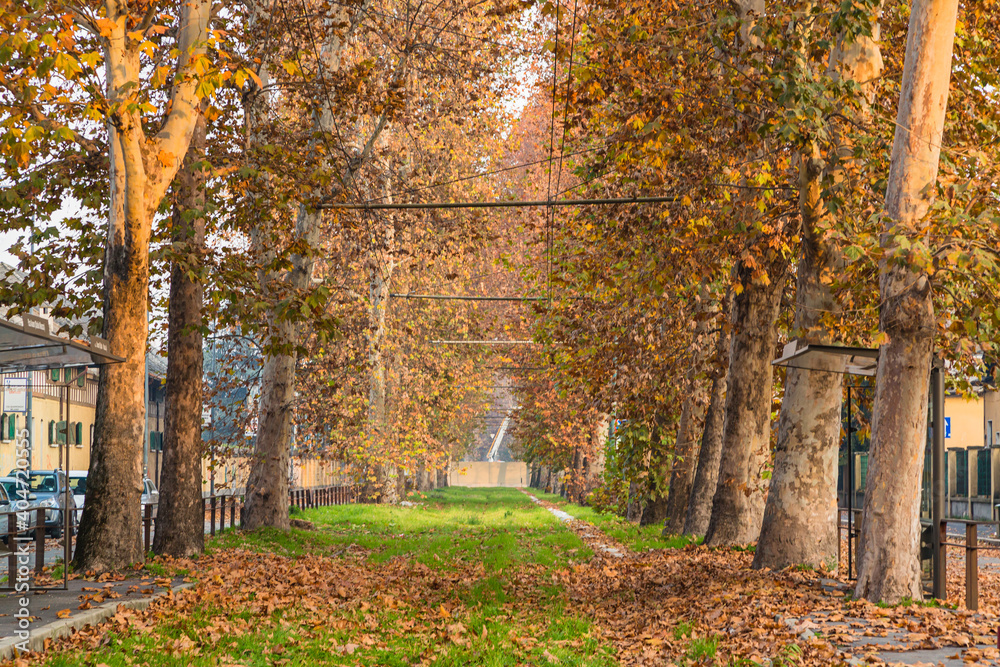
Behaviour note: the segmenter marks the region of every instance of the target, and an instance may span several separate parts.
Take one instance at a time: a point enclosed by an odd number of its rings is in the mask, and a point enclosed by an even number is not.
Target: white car
[[[70,471],[68,476],[70,488],[77,507],[82,509],[84,505],[87,485],[88,470],[78,470],[76,471]]]
[[[141,504],[145,505],[146,504],[157,505],[159,498],[159,492],[152,480],[147,477],[144,477],[143,484],[143,492],[141,496]]]

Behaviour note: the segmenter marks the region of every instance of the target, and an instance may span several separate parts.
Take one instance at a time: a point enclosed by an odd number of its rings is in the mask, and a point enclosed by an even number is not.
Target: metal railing
[[[987,549],[1000,550],[1000,541],[996,544],[982,544],[978,532],[980,526],[995,526],[997,535],[1000,539],[1000,521],[974,521],[959,519],[942,519],[938,529],[940,538],[936,541],[940,549],[939,561],[941,569],[938,586],[942,589],[935,595],[941,599],[947,599],[947,547],[964,549],[965,563],[965,604],[967,609],[974,611],[979,609],[979,551]],[[847,532],[847,576],[849,580],[856,579],[857,547],[861,510],[855,509],[848,513],[848,521],[844,521],[843,513],[849,511],[845,508],[838,508],[838,562],[843,562],[841,544],[843,534]],[[948,541],[949,537],[956,539],[955,535],[948,535],[948,523],[965,525],[965,542]],[[920,549],[930,552],[926,555],[933,556],[934,541],[922,541]],[[921,526],[930,529],[933,524],[932,520],[921,519]],[[922,561],[924,554],[920,553]]]
[[[11,590],[17,569],[18,545],[28,543],[34,546],[34,561],[33,574],[40,575],[44,571],[46,550],[57,540],[47,536],[46,519],[46,508],[35,508],[22,512],[0,512],[0,517],[6,516],[8,529],[6,535],[8,543],[5,549],[0,552],[0,563],[7,561],[7,582],[0,585],[0,591]],[[244,494],[221,494],[202,498],[202,503],[206,534],[213,536],[227,528],[235,528],[242,525],[245,500]],[[357,503],[360,495],[355,486],[329,486],[304,489],[290,489],[288,499],[289,505],[303,509]],[[155,533],[157,503],[143,503],[141,511],[141,528],[144,553],[149,553]],[[19,528],[17,522],[17,514],[29,514],[28,526]],[[73,526],[77,527],[84,508],[75,508]],[[76,530],[57,539],[72,541]],[[58,551],[63,554],[64,548],[61,544]]]
[[[18,545],[33,539],[37,544],[44,545],[46,534],[46,508],[37,508],[20,512],[12,511],[0,513],[0,516],[5,516],[7,520],[7,526],[5,551],[0,552],[0,558],[4,557],[7,562],[7,581],[0,587],[0,591],[10,591],[14,590],[15,573],[18,569]],[[33,573],[41,575],[44,565],[44,550],[36,549]],[[23,516],[27,514],[28,518],[23,529],[18,526],[17,517],[18,513]],[[34,526],[29,525],[34,514]],[[26,537],[33,533],[33,537]]]

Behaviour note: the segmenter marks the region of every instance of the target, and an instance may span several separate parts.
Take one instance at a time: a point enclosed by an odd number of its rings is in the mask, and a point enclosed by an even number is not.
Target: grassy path
[[[408,665],[558,665],[600,666],[617,664],[611,647],[602,644],[589,619],[577,612],[565,588],[566,575],[594,554],[571,530],[515,489],[449,489],[414,498],[417,507],[343,506],[310,510],[299,516],[315,523],[316,531],[225,533],[212,542],[208,555],[197,561],[164,561],[163,571],[188,570],[199,582],[193,591],[153,605],[146,613],[121,612],[110,625],[76,635],[70,644],[39,660],[48,665]]]
[[[922,606],[884,608],[844,596],[846,581],[830,590],[829,574],[793,568],[779,572],[751,570],[748,551],[678,544],[660,537],[656,528],[641,528],[541,493],[543,500],[593,523],[562,522],[519,490],[452,488],[413,499],[417,507],[344,506],[310,510],[300,516],[314,522],[316,530],[223,534],[212,542],[209,553],[196,561],[160,561],[152,566],[163,575],[188,572],[198,586],[139,612],[120,612],[110,623],[81,632],[30,661],[36,664],[71,666],[177,665],[216,666],[326,665],[393,666],[438,665],[634,667],[673,665],[680,667],[823,667],[852,660],[879,664],[879,647],[864,644],[864,633],[895,633],[903,647],[950,647],[967,662],[995,664],[1000,655],[993,646],[1000,587],[983,585],[982,596],[990,611],[975,615]],[[607,542],[607,536],[629,549],[620,558],[594,552],[586,543]]]

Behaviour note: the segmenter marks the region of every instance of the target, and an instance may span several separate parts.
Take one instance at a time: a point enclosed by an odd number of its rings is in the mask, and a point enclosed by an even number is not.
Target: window
[[[985,449],[977,452],[977,491],[976,495],[982,497],[988,497],[990,493],[991,461],[991,450]]]
[[[995,442],[993,438],[993,423],[992,419],[987,421],[986,438],[985,436],[987,446],[993,446]]]
[[[55,368],[50,371],[50,378],[52,382],[59,382],[60,376],[60,369]]]
[[[15,440],[17,435],[17,418],[16,414],[10,414],[7,420],[7,434],[8,440]]]
[[[955,496],[968,497],[968,450],[956,450],[956,485]]]
[[[31,492],[41,492],[45,493],[56,492],[60,489],[58,488],[56,476],[51,473],[38,473],[32,472],[29,478],[29,488]]]
[[[3,413],[0,417],[0,440],[6,441],[7,425],[7,415]]]
[[[50,446],[54,446],[57,444],[56,437],[56,425],[55,421],[50,421],[48,428],[48,442]]]
[[[76,422],[74,430],[74,444],[78,447],[82,447],[84,443],[83,442],[83,424],[80,422]]]
[[[69,481],[70,487],[74,495],[85,495],[86,491],[87,477],[71,477]]]
[[[76,381],[78,387],[85,387],[87,372],[83,369],[78,369],[80,372],[80,374]]]

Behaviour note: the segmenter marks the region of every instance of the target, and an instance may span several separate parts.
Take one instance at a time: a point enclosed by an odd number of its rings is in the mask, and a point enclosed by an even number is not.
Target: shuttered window
[[[988,497],[990,493],[991,459],[991,450],[984,449],[977,452],[977,496]]]
[[[956,450],[956,483],[955,496],[968,497],[968,454],[967,450]]]

